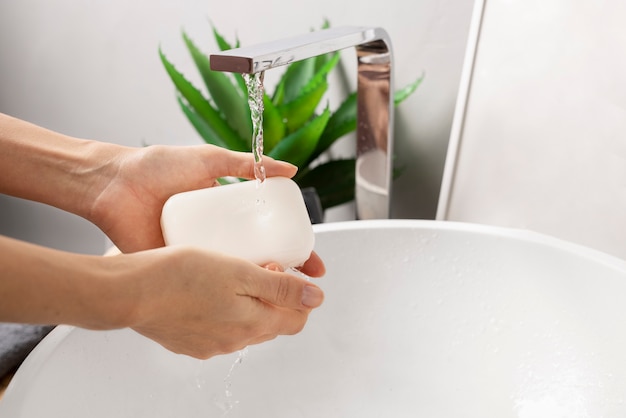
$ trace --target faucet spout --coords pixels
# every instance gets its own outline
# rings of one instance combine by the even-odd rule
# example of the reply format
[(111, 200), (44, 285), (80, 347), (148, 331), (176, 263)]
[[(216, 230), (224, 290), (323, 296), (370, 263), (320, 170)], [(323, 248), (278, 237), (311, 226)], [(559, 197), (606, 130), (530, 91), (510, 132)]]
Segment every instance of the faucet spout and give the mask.
[(297, 61), (348, 48), (355, 47), (357, 55), (357, 130), (355, 188), (356, 215), (358, 219), (381, 219), (390, 217), (393, 141), (393, 114), (394, 108), (393, 97), (392, 56), (391, 41), (386, 31), (381, 28), (365, 27), (339, 27), (317, 31), (291, 38), (224, 51), (210, 56), (211, 70), (244, 73), (257, 73)]

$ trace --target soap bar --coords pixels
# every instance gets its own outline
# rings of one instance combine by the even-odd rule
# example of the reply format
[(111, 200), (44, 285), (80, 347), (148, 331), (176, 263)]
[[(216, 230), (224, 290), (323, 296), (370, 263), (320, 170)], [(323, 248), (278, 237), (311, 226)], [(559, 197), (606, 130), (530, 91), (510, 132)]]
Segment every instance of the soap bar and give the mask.
[(300, 189), (293, 180), (283, 177), (269, 177), (264, 182), (252, 181), (241, 182), (181, 193), (171, 196), (164, 206), (161, 218), (162, 231), (166, 245), (188, 245), (195, 246), (245, 259), (260, 265), (275, 262), (286, 268), (300, 266), (309, 258), (314, 246), (314, 233)]

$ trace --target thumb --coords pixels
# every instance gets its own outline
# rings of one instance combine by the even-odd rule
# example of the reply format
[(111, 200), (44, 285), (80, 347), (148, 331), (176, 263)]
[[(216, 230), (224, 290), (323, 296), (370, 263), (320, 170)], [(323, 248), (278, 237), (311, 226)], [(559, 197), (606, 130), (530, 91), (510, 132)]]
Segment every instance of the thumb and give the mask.
[(323, 291), (317, 286), (305, 280), (287, 273), (265, 270), (263, 270), (264, 274), (252, 282), (249, 295), (263, 300), (273, 305), (294, 309), (309, 309), (318, 307), (322, 304), (324, 297)]
[[(210, 160), (212, 173), (220, 173), (219, 176), (230, 176), (251, 179), (255, 178), (254, 167), (254, 160), (249, 153), (231, 151), (227, 149), (219, 147), (212, 147), (209, 150), (216, 154)], [(276, 160), (264, 154), (263, 161), (267, 177), (280, 176), (291, 178), (296, 174), (298, 167), (288, 162)]]

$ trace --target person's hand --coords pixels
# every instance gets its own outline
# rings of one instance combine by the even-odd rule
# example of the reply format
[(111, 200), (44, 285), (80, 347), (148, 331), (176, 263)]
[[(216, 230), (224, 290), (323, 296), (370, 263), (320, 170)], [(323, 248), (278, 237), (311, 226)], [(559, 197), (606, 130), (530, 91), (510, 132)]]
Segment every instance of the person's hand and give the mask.
[(128, 326), (145, 336), (156, 341), (171, 351), (201, 358), (206, 358), (219, 354), (232, 352), (247, 346), (272, 339), (279, 335), (295, 334), (303, 328), (311, 309), (321, 305), (323, 298), (323, 292), (312, 283), (288, 273), (263, 268), (241, 260), (189, 247), (169, 247), (110, 258), (112, 263), (120, 261), (134, 266), (134, 291), (128, 291), (134, 306)]
[[(293, 334), (303, 328), (310, 310), (322, 303), (323, 294), (318, 287), (273, 265), (265, 268), (243, 260), (188, 247), (156, 248), (164, 245), (160, 224), (162, 206), (172, 194), (216, 185), (216, 178), (227, 176), (253, 178), (254, 164), (251, 154), (232, 152), (215, 146), (177, 147), (156, 146), (133, 148), (70, 137), (0, 114), (0, 141), (3, 151), (0, 155), (0, 192), (18, 197), (48, 204), (83, 217), (104, 231), (124, 254), (113, 257), (100, 257), (69, 253), (0, 237), (0, 292), (4, 297), (0, 307), (0, 320), (7, 322), (67, 324), (93, 329), (109, 329), (130, 327), (173, 351), (204, 358), (270, 339), (281, 334)], [(266, 175), (292, 177), (297, 170), (295, 166), (265, 157)], [(324, 265), (314, 252), (300, 271), (311, 276), (322, 276)]]
[[(160, 217), (164, 203), (171, 196), (177, 193), (214, 186), (217, 178), (229, 176), (249, 179), (254, 178), (254, 162), (251, 154), (231, 151), (211, 145), (202, 145), (187, 147), (152, 146), (143, 148), (125, 148), (121, 155), (117, 155), (112, 158), (113, 164), (108, 165), (103, 176), (101, 190), (91, 205), (87, 218), (100, 228), (122, 252), (132, 252), (164, 246), (160, 224)], [(292, 177), (298, 169), (291, 164), (264, 157), (264, 165), (267, 177), (276, 176)]]

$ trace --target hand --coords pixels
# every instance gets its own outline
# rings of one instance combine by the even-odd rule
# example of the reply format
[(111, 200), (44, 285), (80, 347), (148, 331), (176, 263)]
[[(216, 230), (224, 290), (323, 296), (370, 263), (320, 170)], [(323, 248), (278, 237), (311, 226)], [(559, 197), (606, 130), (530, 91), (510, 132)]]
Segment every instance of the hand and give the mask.
[(169, 247), (111, 258), (113, 263), (119, 259), (138, 267), (134, 303), (135, 307), (129, 326), (143, 335), (156, 341), (171, 351), (200, 358), (206, 358), (219, 354), (232, 352), (247, 346), (272, 339), (279, 335), (295, 334), (303, 328), (311, 310), (322, 303), (323, 293), (317, 286), (303, 279), (290, 274), (263, 268), (245, 261), (189, 247)]
[[(216, 178), (226, 176), (253, 178), (254, 164), (250, 154), (232, 152), (215, 146), (177, 147), (154, 146), (136, 149), (70, 137), (0, 114), (0, 141), (3, 151), (0, 155), (0, 192), (52, 205), (88, 219), (102, 229), (125, 254), (115, 257), (98, 257), (68, 253), (0, 237), (0, 294), (5, 296), (0, 306), (0, 320), (12, 322), (45, 323), (63, 323), (95, 329), (109, 329), (129, 326), (173, 351), (204, 358), (286, 334), (298, 332), (304, 325), (311, 309), (321, 304), (324, 295), (318, 287), (294, 275), (257, 266), (242, 260), (186, 247), (154, 248), (164, 246), (159, 220), (163, 205), (172, 194), (215, 185)], [(265, 169), (268, 176), (294, 176), (297, 167), (265, 157)], [(314, 252), (301, 270), (312, 277), (324, 274), (324, 265)]]
[[(86, 217), (102, 229), (122, 252), (131, 252), (164, 246), (160, 224), (161, 211), (166, 200), (175, 193), (215, 186), (217, 178), (228, 176), (250, 179), (254, 177), (254, 164), (251, 154), (231, 151), (211, 145), (200, 146), (182, 147), (152, 146), (138, 149), (124, 148), (122, 154), (111, 158), (112, 164), (108, 167), (104, 176), (101, 191), (93, 202)], [(264, 164), (267, 176), (279, 176), (292, 177), (298, 168), (288, 163), (276, 161), (268, 157), (264, 157)]]

